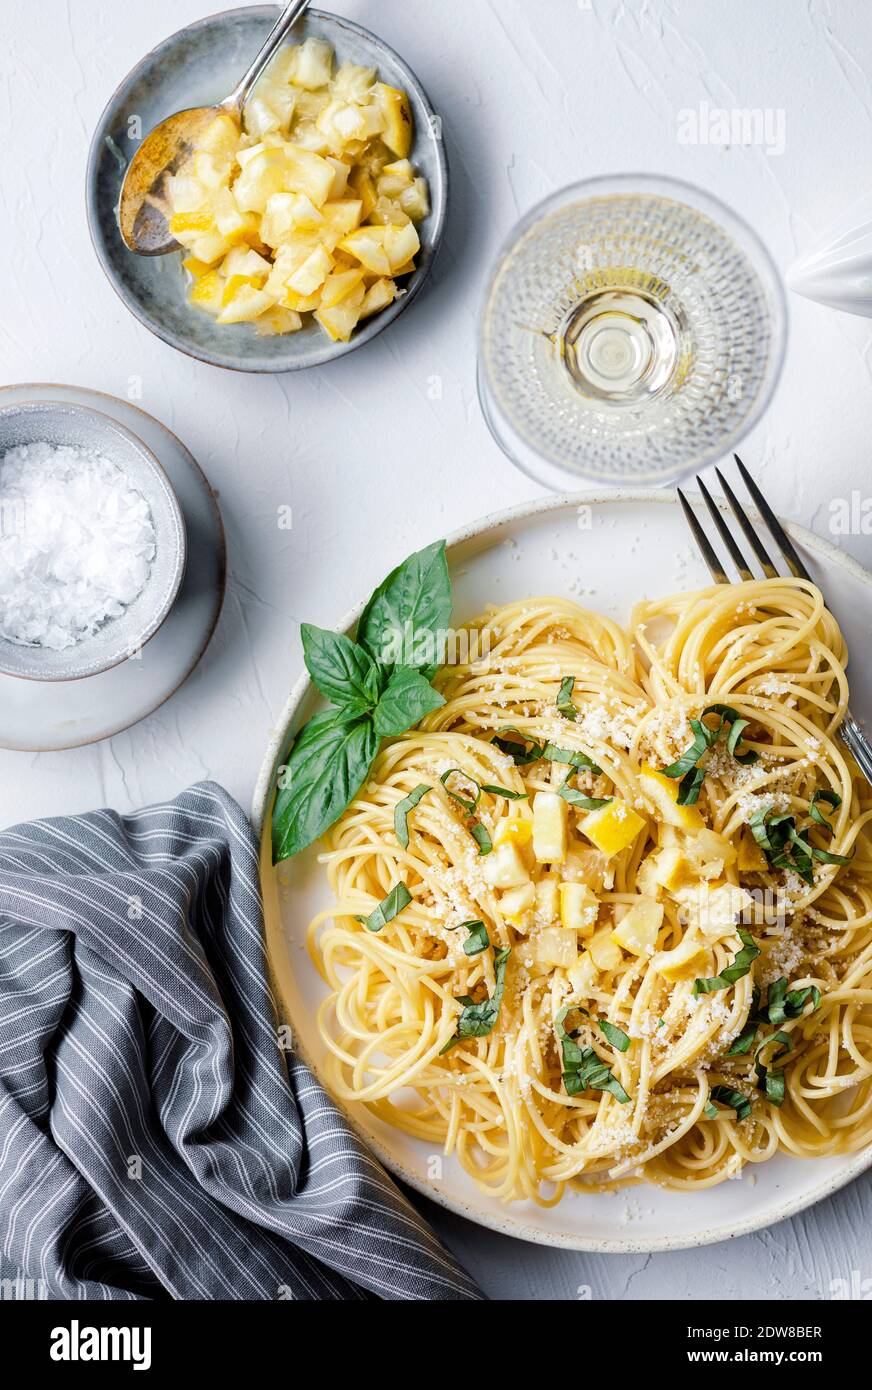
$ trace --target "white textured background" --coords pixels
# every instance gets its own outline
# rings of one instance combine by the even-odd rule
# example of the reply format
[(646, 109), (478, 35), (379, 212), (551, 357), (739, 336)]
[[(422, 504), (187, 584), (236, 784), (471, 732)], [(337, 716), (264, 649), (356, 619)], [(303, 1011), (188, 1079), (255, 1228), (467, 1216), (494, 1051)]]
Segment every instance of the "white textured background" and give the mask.
[[(672, 173), (710, 188), (752, 222), (784, 269), (861, 190), (872, 169), (872, 4), (854, 0), (580, 0), (332, 0), (334, 8), (380, 33), (417, 71), (443, 118), (452, 175), (451, 222), (433, 280), (414, 308), (368, 348), (318, 372), (270, 378), (238, 376), (192, 362), (150, 336), (117, 301), (92, 255), (84, 215), (84, 171), (90, 133), (112, 89), (147, 50), (175, 29), (218, 8), (218, 0), (34, 0), (4, 3), (0, 56), (3, 156), (0, 183), (0, 357), (4, 381), (60, 380), (126, 396), (132, 378), (142, 379), (142, 405), (184, 438), (219, 491), (230, 547), (231, 582), (218, 634), (196, 674), (169, 704), (138, 727), (95, 748), (48, 755), (0, 754), (0, 823), (109, 804), (120, 810), (174, 793), (198, 777), (214, 776), (247, 806), (265, 742), (300, 664), (296, 628), (303, 619), (330, 626), (405, 553), (475, 517), (536, 495), (539, 490), (501, 457), (480, 418), (475, 394), (474, 331), (481, 285), (495, 250), (519, 214), (559, 186), (584, 176), (629, 170)], [(661, 1256), (594, 1257), (559, 1253), (510, 1241), (429, 1208), (435, 1223), (492, 1296), (512, 1298), (628, 1298), (833, 1297), (833, 1280), (872, 1297), (872, 1238), (862, 1205), (872, 1192), (871, 1175), (811, 1213), (732, 1244)], [(743, 448), (777, 510), (826, 533), (831, 499), (872, 491), (869, 463), (872, 325), (793, 298), (786, 369), (769, 415)], [(678, 145), (677, 112), (705, 102), (714, 107), (784, 110), (785, 151)], [(872, 566), (872, 537), (856, 535), (843, 542), (862, 561)], [(293, 529), (278, 530), (277, 508), (293, 507)]]

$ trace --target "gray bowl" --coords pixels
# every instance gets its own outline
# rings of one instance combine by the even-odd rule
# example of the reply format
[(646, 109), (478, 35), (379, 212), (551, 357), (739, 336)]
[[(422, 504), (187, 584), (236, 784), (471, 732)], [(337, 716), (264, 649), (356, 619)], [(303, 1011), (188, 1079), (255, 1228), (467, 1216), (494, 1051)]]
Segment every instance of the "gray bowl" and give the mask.
[(153, 258), (137, 256), (124, 246), (117, 224), (117, 207), (125, 171), (139, 141), (130, 135), (132, 117), (139, 117), (142, 135), (174, 111), (219, 102), (236, 84), (279, 14), (277, 5), (257, 5), (217, 14), (191, 25), (162, 42), (131, 71), (109, 101), (92, 139), (87, 172), (87, 210), (92, 241), (103, 269), (127, 308), (159, 338), (189, 355), (213, 365), (250, 372), (283, 372), (322, 364), (364, 345), (385, 328), (415, 299), (432, 265), (444, 226), (447, 196), (447, 167), (440, 122), (416, 76), (389, 47), (362, 27), (329, 13), (311, 9), (293, 30), (294, 42), (311, 35), (328, 39), (339, 59), (377, 67), (384, 81), (407, 90), (414, 115), (415, 141), (410, 157), (430, 183), (431, 212), (419, 227), (422, 246), (417, 269), (404, 283), (406, 293), (355, 331), (348, 343), (332, 343), (313, 319), (294, 335), (260, 338), (252, 324), (218, 325), (210, 316), (188, 304), (186, 279), (178, 253)]
[(117, 463), (149, 505), (156, 536), (156, 554), (148, 580), (139, 596), (116, 618), (109, 620), (92, 636), (63, 651), (17, 644), (0, 636), (0, 672), (36, 681), (64, 681), (95, 675), (133, 656), (157, 631), (173, 606), (186, 568), (186, 541), (184, 520), (177, 498), (158, 460), (140, 439), (108, 416), (87, 407), (48, 400), (0, 408), (0, 456), (20, 445), (41, 442), (98, 451)]

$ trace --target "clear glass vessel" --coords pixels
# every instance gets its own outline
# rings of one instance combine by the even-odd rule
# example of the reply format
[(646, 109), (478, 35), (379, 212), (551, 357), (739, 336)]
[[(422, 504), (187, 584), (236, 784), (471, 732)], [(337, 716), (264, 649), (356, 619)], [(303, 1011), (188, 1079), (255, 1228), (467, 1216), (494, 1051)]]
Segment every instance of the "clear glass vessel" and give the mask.
[(785, 348), (786, 316), (782, 282), (768, 253), (754, 232), (718, 200), (686, 183), (660, 177), (624, 175), (590, 180), (569, 187), (534, 208), (515, 228), (499, 257), (486, 292), (480, 323), (478, 382), (483, 413), (498, 444), (519, 467), (546, 485), (562, 491), (585, 479), (635, 486), (670, 483), (726, 454), (757, 421), (770, 400), (780, 373)]

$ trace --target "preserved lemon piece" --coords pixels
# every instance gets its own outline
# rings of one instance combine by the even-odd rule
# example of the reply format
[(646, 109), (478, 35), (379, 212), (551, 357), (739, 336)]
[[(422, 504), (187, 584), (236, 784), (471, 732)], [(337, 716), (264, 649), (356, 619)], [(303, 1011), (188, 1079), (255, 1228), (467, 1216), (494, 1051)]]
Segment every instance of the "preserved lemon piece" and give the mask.
[(624, 916), (611, 934), (612, 940), (624, 949), (638, 956), (652, 955), (655, 949), (658, 935), (663, 919), (664, 907), (654, 899), (649, 897), (643, 897), (638, 903), (634, 904)]
[(646, 824), (645, 820), (623, 801), (615, 798), (608, 805), (588, 813), (580, 823), (580, 831), (609, 859), (633, 843)]
[[(187, 165), (167, 180), (171, 229), (187, 253), (183, 265), (191, 276), (190, 303), (229, 324), (264, 318), (259, 330), (268, 335), (300, 331), (300, 314), (313, 313), (332, 341), (348, 341), (358, 322), (386, 309), (398, 297), (397, 277), (413, 273), (421, 242), (416, 226), (429, 212), (428, 186), (410, 158), (413, 133), (411, 109), (406, 93), (379, 81), (376, 70), (345, 61), (334, 74), (333, 48), (322, 39), (308, 38), (302, 45), (286, 47), (273, 61), (245, 106), (243, 130), (223, 111), (210, 123)], [(266, 259), (258, 272), (229, 260), (235, 249), (252, 250)], [(214, 269), (222, 283), (208, 278)]]

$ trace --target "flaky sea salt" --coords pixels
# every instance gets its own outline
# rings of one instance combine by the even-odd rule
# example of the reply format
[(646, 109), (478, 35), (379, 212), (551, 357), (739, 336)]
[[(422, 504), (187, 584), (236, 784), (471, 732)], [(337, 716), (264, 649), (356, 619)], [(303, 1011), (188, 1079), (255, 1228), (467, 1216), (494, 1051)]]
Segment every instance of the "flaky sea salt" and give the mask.
[(106, 622), (119, 616), (145, 587), (155, 554), (155, 533), (148, 502), (116, 464), (97, 452), (39, 442), (11, 449), (0, 460), (0, 634), (15, 643), (61, 651), (94, 634)]

